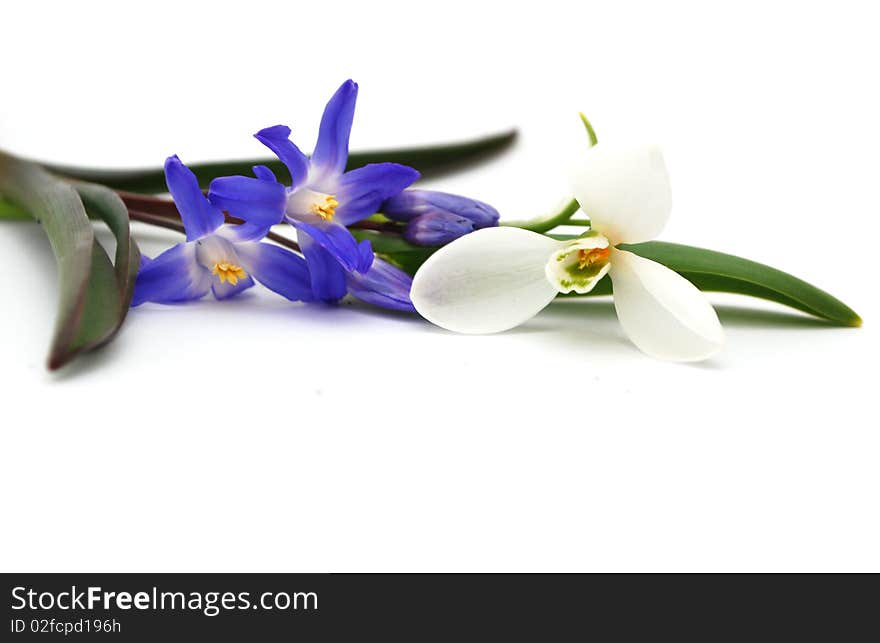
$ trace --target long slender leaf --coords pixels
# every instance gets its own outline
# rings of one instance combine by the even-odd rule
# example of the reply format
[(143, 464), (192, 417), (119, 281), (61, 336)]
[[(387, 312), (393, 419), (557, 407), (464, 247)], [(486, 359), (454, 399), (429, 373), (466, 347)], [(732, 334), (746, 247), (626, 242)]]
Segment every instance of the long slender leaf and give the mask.
[(2, 194), (0, 194), (0, 220), (32, 220), (32, 218), (25, 210), (13, 203), (3, 198)]
[[(349, 154), (348, 170), (371, 163), (394, 162), (409, 165), (419, 170), (424, 176), (433, 175), (459, 168), (478, 162), (510, 146), (516, 138), (516, 130), (511, 130), (503, 133), (460, 143), (440, 145), (428, 147), (381, 150)], [(63, 176), (100, 184), (119, 190), (140, 193), (158, 193), (167, 191), (162, 168), (123, 170), (85, 168), (69, 166), (47, 165), (48, 170)], [(190, 169), (197, 175), (201, 188), (207, 188), (211, 180), (219, 176), (239, 174), (250, 175), (252, 166), (259, 164), (266, 165), (282, 177), (288, 171), (278, 159), (260, 158), (256, 159), (189, 164)]]
[(73, 184), (89, 214), (99, 217), (108, 227), (117, 239), (114, 265), (123, 309), (118, 324), (122, 324), (131, 301), (140, 262), (139, 248), (131, 235), (128, 209), (117, 193), (105, 186), (81, 182)]
[(48, 360), (49, 369), (58, 369), (78, 354), (101, 346), (112, 338), (118, 329), (127, 309), (122, 300), (120, 282), (105, 251), (97, 242), (82, 202), (73, 186), (54, 177), (37, 165), (0, 153), (0, 193), (39, 222), (46, 233), (57, 261), (59, 277), (59, 298), (54, 332)]
[[(703, 291), (725, 292), (750, 296), (776, 302), (843, 326), (861, 326), (862, 320), (850, 307), (828, 293), (792, 275), (762, 264), (732, 255), (691, 246), (659, 241), (652, 241), (638, 244), (624, 245), (620, 247), (662, 264), (681, 274)], [(418, 268), (436, 249), (412, 245), (397, 235), (382, 234), (366, 230), (352, 231), (360, 239), (369, 239), (376, 252), (395, 263), (410, 274), (414, 274)], [(605, 276), (587, 296), (611, 295), (613, 291), (611, 279)], [(562, 240), (572, 239), (575, 235), (549, 235)]]
[[(766, 265), (728, 254), (685, 245), (658, 241), (651, 241), (637, 244), (622, 245), (621, 248), (662, 264), (676, 271), (704, 291), (726, 292), (750, 296), (776, 302), (843, 326), (861, 326), (862, 320), (851, 308), (830, 294), (792, 275)], [(613, 287), (610, 278), (606, 277), (588, 295), (593, 296), (613, 294)]]

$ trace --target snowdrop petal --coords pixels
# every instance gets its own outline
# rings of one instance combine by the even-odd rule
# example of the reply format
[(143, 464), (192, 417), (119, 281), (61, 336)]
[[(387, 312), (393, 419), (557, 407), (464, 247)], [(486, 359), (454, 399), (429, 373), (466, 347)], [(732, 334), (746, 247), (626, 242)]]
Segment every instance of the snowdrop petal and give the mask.
[(661, 151), (657, 146), (618, 148), (599, 143), (588, 151), (574, 173), (572, 182), (574, 195), (581, 207), (591, 219), (593, 229), (608, 237), (612, 244), (640, 242), (653, 239), (662, 231), (668, 219), (671, 208), (671, 193), (668, 176)]
[(555, 296), (558, 290), (546, 279), (544, 267), (551, 253), (559, 248), (561, 243), (543, 235), (513, 227), (497, 227), (475, 231), (442, 248), (430, 257), (415, 275), (411, 297), (417, 311), (432, 323), (452, 331), (477, 334), (503, 331), (520, 325), (542, 310)]
[(708, 358), (722, 347), (724, 340), (723, 332), (716, 313), (706, 298), (693, 284), (667, 267), (629, 252), (612, 249), (610, 274), (613, 282), (614, 302), (619, 319), (626, 333), (636, 346), (647, 354), (660, 359), (675, 361), (696, 361)]

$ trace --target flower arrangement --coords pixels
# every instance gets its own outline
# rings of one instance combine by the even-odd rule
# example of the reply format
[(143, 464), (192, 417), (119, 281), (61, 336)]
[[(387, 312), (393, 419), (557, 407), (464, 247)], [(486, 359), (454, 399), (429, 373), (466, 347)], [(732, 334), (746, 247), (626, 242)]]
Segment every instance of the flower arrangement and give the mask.
[[(558, 297), (610, 295), (625, 333), (642, 352), (659, 359), (686, 361), (706, 359), (723, 347), (722, 325), (703, 291), (733, 292), (774, 301), (840, 325), (857, 326), (862, 322), (853, 310), (827, 293), (779, 270), (727, 254), (657, 240), (671, 212), (671, 191), (662, 153), (656, 146), (617, 147), (599, 142), (591, 123), (582, 116), (588, 139), (582, 159), (572, 176), (572, 197), (548, 214), (526, 221), (505, 221), (491, 205), (467, 197), (412, 187), (424, 171), (458, 165), (508, 145), (513, 133), (458, 145), (350, 156), (349, 141), (359, 87), (349, 79), (332, 96), (321, 119), (317, 145), (309, 157), (296, 146), (286, 125), (266, 127), (254, 135), (277, 159), (252, 163), (219, 163), (188, 167), (175, 155), (166, 160), (163, 171), (108, 171), (44, 166), (0, 153), (0, 218), (34, 218), (43, 225), (57, 259), (61, 292), (49, 366), (54, 369), (114, 338), (130, 308), (148, 303), (177, 304), (211, 295), (227, 300), (258, 284), (293, 302), (333, 303), (350, 296), (375, 306), (418, 314), (442, 328), (464, 333), (494, 333), (522, 324)], [(178, 230), (186, 239), (151, 259), (141, 255), (128, 227), (133, 220)], [(95, 241), (90, 217), (104, 222), (117, 237), (115, 260)], [(273, 229), (286, 224), (296, 230), (296, 243)], [(558, 234), (560, 228), (581, 227), (581, 235)], [(173, 201), (153, 195), (167, 189)]]

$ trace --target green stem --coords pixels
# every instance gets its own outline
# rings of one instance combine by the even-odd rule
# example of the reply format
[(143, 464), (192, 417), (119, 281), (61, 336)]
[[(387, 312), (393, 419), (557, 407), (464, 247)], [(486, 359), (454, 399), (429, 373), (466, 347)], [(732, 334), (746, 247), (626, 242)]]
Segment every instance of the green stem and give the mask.
[[(540, 233), (546, 233), (558, 226), (565, 225), (582, 225), (589, 226), (589, 222), (585, 223), (572, 221), (571, 217), (579, 210), (579, 205), (575, 198), (571, 198), (560, 204), (557, 208), (546, 214), (529, 220), (518, 220), (500, 223), (502, 225), (520, 228)], [(599, 142), (596, 133), (592, 125), (583, 112), (579, 116), (588, 136), (589, 148), (594, 146)]]
[(558, 226), (566, 224), (578, 210), (579, 206), (576, 200), (572, 198), (566, 200), (547, 214), (528, 220), (502, 221), (500, 225), (511, 227), (517, 227), (539, 233), (544, 233), (553, 229)]
[(580, 111), (579, 115), (582, 122), (586, 130), (590, 143), (590, 147), (594, 146), (598, 143), (598, 139), (595, 131), (592, 125), (584, 113)]
[[(183, 225), (181, 221), (164, 215), (129, 209), (129, 215), (131, 220), (175, 231), (185, 235), (186, 233)], [(277, 233), (269, 231), (266, 236), (266, 238), (294, 251), (301, 252), (300, 246), (294, 241)]]

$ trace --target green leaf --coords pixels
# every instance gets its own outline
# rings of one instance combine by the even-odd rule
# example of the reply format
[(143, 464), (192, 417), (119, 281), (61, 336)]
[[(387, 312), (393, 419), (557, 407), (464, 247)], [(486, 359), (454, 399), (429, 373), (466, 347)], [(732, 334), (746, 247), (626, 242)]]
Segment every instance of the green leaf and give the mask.
[(32, 220), (32, 217), (24, 210), (15, 204), (5, 199), (0, 194), (0, 220)]
[[(685, 245), (658, 241), (651, 241), (642, 243), (621, 245), (620, 248), (662, 264), (674, 270), (696, 285), (700, 290), (732, 293), (746, 295), (776, 302), (843, 326), (860, 326), (863, 322), (854, 311), (842, 302), (828, 293), (794, 276), (766, 265), (728, 254)], [(594, 296), (612, 294), (612, 284), (610, 278), (606, 277), (588, 294)], [(552, 235), (557, 238), (572, 238), (568, 236)]]
[(131, 235), (128, 209), (116, 192), (102, 185), (78, 182), (73, 184), (89, 214), (101, 219), (116, 237), (116, 250), (114, 264), (123, 309), (118, 324), (123, 322), (131, 301), (140, 262), (139, 248)]
[[(119, 280), (113, 265), (104, 250), (95, 239), (92, 227), (77, 191), (69, 184), (54, 177), (37, 165), (0, 153), (0, 190), (8, 200), (37, 220), (45, 231), (57, 261), (59, 278), (59, 298), (54, 332), (48, 360), (49, 369), (57, 369), (81, 353), (105, 344), (115, 335), (127, 311), (122, 294), (129, 286)], [(115, 221), (117, 239), (122, 240), (129, 263), (125, 265), (126, 274), (131, 275), (131, 245), (119, 234), (121, 227)]]
[[(510, 146), (516, 138), (516, 130), (511, 130), (503, 133), (469, 141), (421, 148), (382, 150), (350, 154), (347, 169), (353, 169), (370, 163), (393, 162), (411, 166), (420, 171), (423, 176), (434, 175), (476, 163)], [(47, 169), (64, 176), (105, 185), (113, 189), (139, 193), (158, 193), (167, 191), (163, 168), (132, 170), (99, 169), (68, 166), (46, 165)], [(281, 177), (287, 176), (288, 170), (278, 159), (259, 158), (255, 159), (189, 164), (190, 169), (197, 175), (201, 188), (207, 188), (211, 180), (219, 176), (240, 174), (250, 176), (252, 166), (259, 164), (266, 165)]]
[(416, 246), (403, 239), (400, 235), (384, 233), (371, 230), (351, 229), (351, 233), (358, 241), (369, 240), (375, 253), (382, 258), (397, 266), (409, 274), (413, 276), (420, 266), (439, 248), (433, 247)]
[(423, 252), (427, 250), (436, 250), (436, 248), (428, 248), (411, 244), (398, 234), (393, 234), (383, 233), (367, 229), (350, 229), (351, 234), (359, 241), (368, 240), (371, 242), (374, 252), (381, 254), (388, 254), (405, 253), (409, 252), (416, 253)]
[[(685, 245), (658, 241), (621, 245), (620, 248), (660, 263), (679, 273), (703, 291), (727, 292), (755, 297), (779, 303), (840, 325), (849, 326), (861, 326), (862, 320), (852, 309), (828, 293), (794, 276), (771, 267), (733, 255)], [(412, 275), (437, 249), (412, 245), (398, 235), (366, 230), (351, 230), (359, 240), (369, 239), (376, 252)], [(613, 295), (611, 279), (606, 275), (588, 295), (559, 295), (563, 297)], [(559, 240), (575, 239), (576, 235), (548, 235)]]

